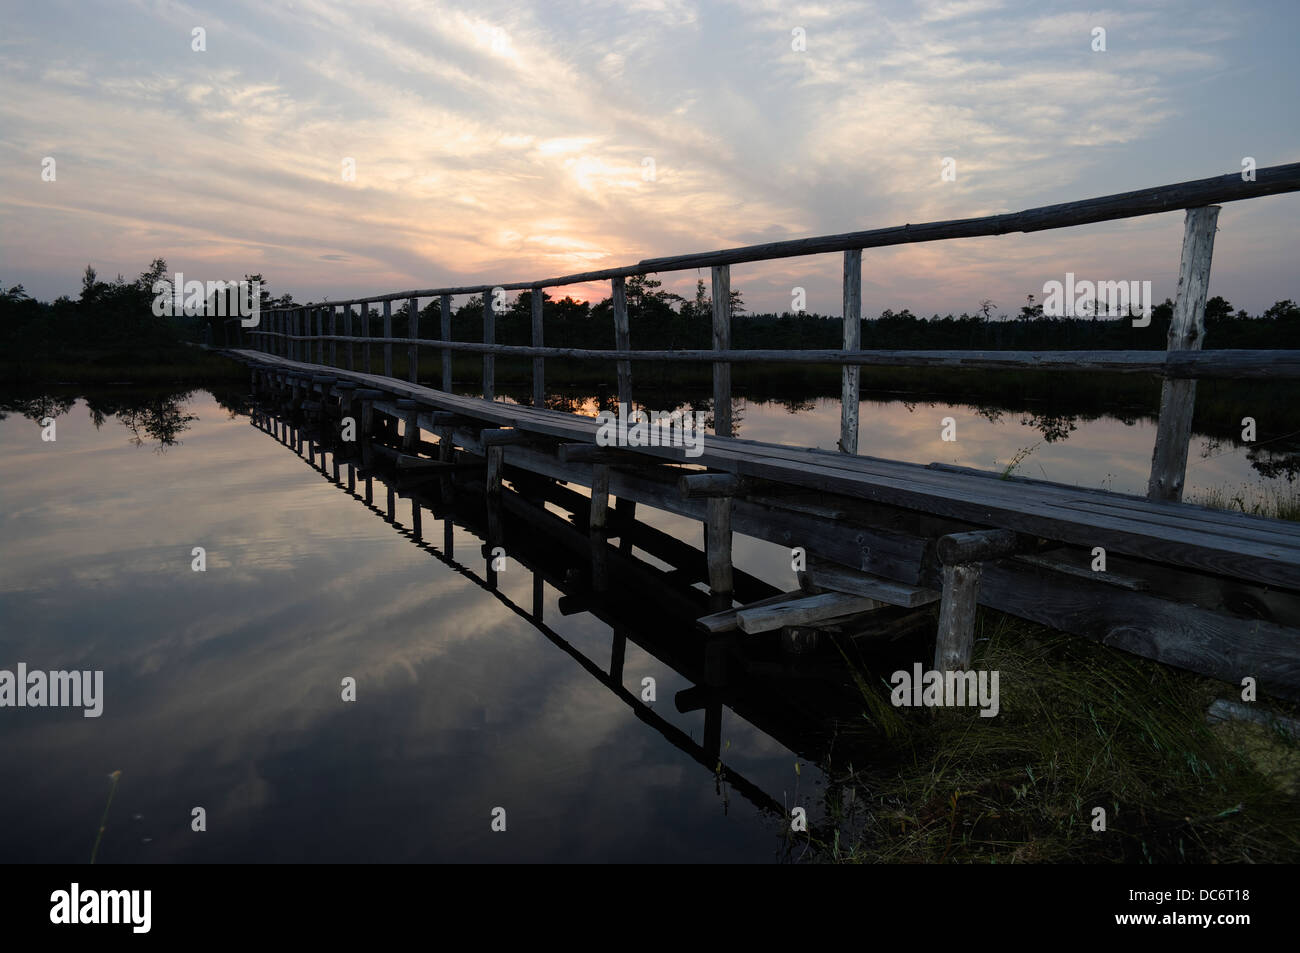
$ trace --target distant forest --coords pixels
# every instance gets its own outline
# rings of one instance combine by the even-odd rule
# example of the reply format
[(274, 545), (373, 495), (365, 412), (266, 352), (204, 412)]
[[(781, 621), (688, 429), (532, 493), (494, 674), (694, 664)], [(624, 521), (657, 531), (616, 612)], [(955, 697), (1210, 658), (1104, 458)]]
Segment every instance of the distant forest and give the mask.
[[(49, 303), (35, 301), (18, 285), (0, 291), (0, 343), (5, 376), (29, 377), (22, 371), (61, 363), (139, 366), (153, 361), (173, 362), (208, 333), (215, 344), (227, 343), (225, 320), (211, 317), (161, 317), (153, 315), (153, 282), (169, 277), (165, 260), (159, 258), (134, 280), (101, 281), (87, 265), (79, 298), (61, 297)], [(862, 347), (871, 349), (1164, 349), (1173, 302), (1156, 305), (1148, 328), (1133, 328), (1130, 318), (1047, 318), (1031, 294), (1015, 315), (997, 313), (995, 303), (986, 300), (974, 314), (918, 316), (906, 309), (862, 321)], [(626, 285), (632, 346), (639, 349), (708, 349), (711, 345), (711, 302), (703, 279), (690, 299), (669, 292), (652, 276), (633, 276)], [(1279, 301), (1258, 316), (1235, 310), (1222, 296), (1207, 301), (1205, 348), (1300, 348), (1300, 306), (1291, 300)], [(842, 343), (842, 317), (812, 313), (747, 314), (740, 291), (732, 291), (734, 348), (839, 348)], [(611, 299), (593, 304), (546, 295), (543, 303), (546, 346), (608, 349), (615, 347)], [(497, 344), (531, 344), (531, 292), (522, 292), (510, 302), (495, 327)], [(463, 298), (452, 319), (452, 338), (461, 341), (482, 341), (482, 297)], [(440, 329), (439, 301), (432, 298), (420, 312), (419, 338), (437, 340)], [(262, 283), (262, 309), (309, 305), (288, 294), (272, 296), (262, 275), (250, 275)], [(393, 334), (408, 336), (407, 305), (403, 301), (393, 312)], [(382, 334), (378, 307), (372, 306), (372, 335)]]

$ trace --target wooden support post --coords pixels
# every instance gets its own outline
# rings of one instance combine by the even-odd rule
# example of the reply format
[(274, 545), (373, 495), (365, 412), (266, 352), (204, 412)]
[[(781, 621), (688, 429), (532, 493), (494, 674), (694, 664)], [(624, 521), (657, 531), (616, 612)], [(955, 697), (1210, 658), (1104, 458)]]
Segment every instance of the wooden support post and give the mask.
[[(612, 279), (612, 305), (615, 328), (615, 345), (617, 350), (630, 350), (630, 331), (627, 305), (625, 281), (621, 275)], [(633, 408), (631, 393), (631, 362), (619, 360), (617, 364), (618, 387), (620, 411), (626, 408), (626, 413), (630, 414)]]
[(532, 616), (534, 620), (539, 622), (543, 621), (544, 611), (544, 578), (535, 570), (532, 577)]
[(352, 320), (353, 314), (351, 305), (345, 305), (343, 315), (344, 335), (349, 338), (346, 344), (346, 352), (347, 368), (354, 371), (354, 346), (351, 338), (353, 335), (353, 324)]
[[(408, 302), (408, 336), (413, 342), (419, 338), (419, 314), (418, 301), (417, 297), (411, 297)], [(419, 348), (417, 344), (411, 343), (408, 347), (408, 378), (411, 383), (418, 383)]]
[[(334, 306), (330, 306), (329, 311), (329, 332), (331, 336), (337, 336), (338, 332), (337, 310)], [(329, 352), (329, 363), (331, 366), (338, 367), (337, 347), (337, 341), (331, 340)]]
[(705, 531), (706, 557), (710, 589), (716, 603), (715, 610), (729, 607), (734, 589), (732, 558), (732, 500), (728, 497), (710, 497), (707, 502), (707, 515)]
[(454, 526), (453, 521), (449, 518), (444, 518), (443, 523), (443, 547), (444, 555), (449, 558), (454, 558)]
[[(531, 294), (532, 347), (544, 347), (543, 321), (544, 293), (543, 288), (533, 288)], [(545, 358), (535, 357), (533, 361), (533, 406), (539, 408), (545, 408)]]
[(592, 468), (592, 479), (589, 526), (592, 533), (603, 532), (606, 526), (609, 498), (609, 467), (604, 464), (594, 464)]
[(383, 335), (385, 339), (383, 350), (384, 377), (393, 377), (392, 357), (393, 359), (391, 299), (384, 299), (383, 304)]
[(422, 539), (422, 524), (421, 507), (417, 500), (411, 498), (412, 514), (412, 534), (414, 539), (418, 541)]
[[(451, 341), (451, 295), (443, 294), (440, 299), (441, 337), (442, 341)], [(442, 391), (450, 393), (452, 390), (452, 352), (446, 348), (441, 350), (441, 367)]]
[(934, 665), (935, 670), (943, 672), (969, 669), (973, 647), (978, 588), (982, 566), (981, 562), (942, 566), (942, 591), (939, 622)]
[(487, 448), (486, 455), (487, 460), (486, 483), (486, 489), (489, 497), (497, 497), (501, 494), (502, 486), (502, 476), (505, 450), (504, 446), (492, 446)]
[[(1187, 209), (1177, 294), (1166, 347), (1169, 352), (1201, 349), (1204, 332), (1204, 314), (1219, 205)], [(1166, 379), (1162, 383), (1160, 415), (1148, 486), (1148, 500), (1181, 501), (1196, 393), (1196, 379)]]
[(323, 307), (318, 307), (314, 309), (315, 313), (316, 332), (318, 340), (317, 343), (317, 363), (324, 365), (326, 363), (325, 354), (325, 311)]
[[(844, 251), (843, 286), (843, 346), (846, 351), (859, 351), (861, 344), (861, 248)], [(846, 364), (842, 369), (841, 420), (839, 448), (842, 452), (853, 454), (858, 453), (860, 366)]]
[[(712, 266), (713, 350), (729, 350), (731, 346), (731, 322), (730, 271), (728, 265)], [(731, 397), (731, 366), (729, 362), (714, 362), (713, 370), (714, 431), (716, 435), (729, 437), (733, 435)]]
[(369, 302), (360, 302), (360, 336), (367, 339), (363, 345), (363, 352), (364, 372), (369, 373), (374, 372), (371, 360), (371, 349), (369, 341), (370, 329)]
[[(494, 295), (492, 289), (483, 293), (483, 343), (489, 345), (495, 344), (495, 333), (496, 315), (494, 309)], [(484, 352), (483, 361), (483, 378), (482, 383), (483, 399), (491, 401), (495, 399), (494, 355)]]

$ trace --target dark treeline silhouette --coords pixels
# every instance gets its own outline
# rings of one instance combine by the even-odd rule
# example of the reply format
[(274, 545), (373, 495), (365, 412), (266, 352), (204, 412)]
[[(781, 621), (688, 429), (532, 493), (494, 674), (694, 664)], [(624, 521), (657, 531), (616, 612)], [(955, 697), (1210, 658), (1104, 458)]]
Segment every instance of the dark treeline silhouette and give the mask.
[[(133, 367), (195, 359), (186, 342), (234, 343), (234, 330), (211, 306), (204, 315), (155, 315), (155, 282), (168, 279), (166, 260), (158, 258), (134, 280), (101, 281), (87, 265), (79, 298), (61, 297), (49, 304), (33, 300), (19, 284), (0, 292), (0, 341), (6, 376), (25, 377), (24, 369), (62, 363)], [(994, 303), (985, 300), (975, 314), (918, 316), (905, 309), (862, 321), (862, 347), (870, 349), (1164, 349), (1172, 313), (1171, 300), (1155, 306), (1148, 327), (1134, 328), (1132, 318), (1047, 318), (1031, 294), (1017, 316), (993, 315)], [(633, 276), (625, 283), (633, 349), (706, 349), (711, 346), (712, 302), (702, 279), (691, 299), (666, 291), (654, 276)], [(1205, 348), (1300, 348), (1300, 307), (1290, 300), (1279, 301), (1256, 317), (1236, 310), (1223, 297), (1213, 297), (1207, 305)], [(843, 340), (842, 318), (813, 313), (747, 314), (739, 291), (732, 291), (734, 348), (839, 348)], [(552, 347), (610, 349), (615, 345), (611, 298), (592, 303), (543, 294), (545, 344)], [(494, 331), (497, 344), (531, 344), (531, 291), (509, 299)], [(466, 296), (452, 315), (452, 340), (482, 341), (482, 296)], [(441, 333), (440, 302), (431, 298), (420, 311), (419, 338), (437, 341)], [(261, 282), (262, 309), (299, 306), (291, 293), (272, 298), (261, 275), (244, 276)], [(393, 336), (409, 336), (406, 302), (393, 308)], [(382, 334), (380, 307), (370, 306), (370, 335)]]

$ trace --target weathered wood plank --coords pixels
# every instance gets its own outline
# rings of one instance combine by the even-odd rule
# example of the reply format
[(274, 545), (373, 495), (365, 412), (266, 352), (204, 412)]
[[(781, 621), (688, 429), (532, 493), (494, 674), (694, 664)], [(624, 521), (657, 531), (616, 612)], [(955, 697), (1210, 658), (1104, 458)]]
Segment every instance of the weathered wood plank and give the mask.
[(912, 608), (932, 603), (940, 599), (940, 593), (929, 588), (907, 585), (856, 571), (822, 560), (810, 559), (808, 569), (798, 574), (802, 586), (855, 595), (872, 599), (885, 604)]
[(873, 611), (884, 604), (872, 599), (836, 592), (811, 595), (801, 592), (797, 597), (764, 605), (742, 607), (737, 612), (737, 624), (741, 631), (751, 634), (770, 631), (790, 625), (808, 624), (853, 613)]
[(716, 634), (739, 629), (738, 615), (740, 611), (787, 603), (807, 595), (800, 590), (781, 593), (739, 607), (731, 608), (701, 617), (696, 622), (697, 626), (708, 633)]

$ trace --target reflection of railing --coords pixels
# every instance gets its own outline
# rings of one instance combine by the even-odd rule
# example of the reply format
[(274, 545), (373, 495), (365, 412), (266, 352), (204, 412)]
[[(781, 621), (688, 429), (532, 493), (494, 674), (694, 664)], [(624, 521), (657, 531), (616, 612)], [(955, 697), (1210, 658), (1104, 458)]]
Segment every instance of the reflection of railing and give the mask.
[[(574, 502), (538, 484), (532, 499), (509, 488), (490, 496), (463, 488), (448, 474), (431, 481), (400, 472), (381, 465), (383, 444), (366, 440), (358, 455), (342, 458), (332, 440), (256, 407), (251, 423), (300, 455), (314, 470), (397, 528), (397, 497), (411, 500), (411, 523), (403, 535), (444, 564), (487, 591), (555, 644), (655, 730), (764, 812), (785, 816), (785, 806), (721, 761), (722, 705), (800, 755), (817, 758), (808, 748), (822, 723), (820, 718), (794, 724), (803, 711), (788, 704), (788, 697), (802, 695), (809, 711), (815, 698), (823, 715), (834, 710), (825, 681), (794, 692), (785, 681), (780, 692), (746, 674), (745, 666), (725, 663), (728, 655), (742, 660), (753, 654), (730, 637), (706, 639), (691, 628), (694, 618), (708, 606), (704, 595), (690, 586), (671, 584), (668, 573), (636, 557), (626, 543), (658, 532), (634, 519), (619, 519), (612, 528), (621, 545), (613, 547), (600, 535), (588, 535), (546, 509), (545, 502)], [(623, 685), (623, 658), (629, 640), (697, 686), (677, 693), (678, 711), (705, 710), (703, 743), (671, 723)], [(560, 612), (589, 611), (612, 629), (613, 641), (608, 673), (544, 622), (543, 584), (561, 591)], [(532, 575), (532, 610), (519, 605), (499, 590), (493, 550), (497, 546)], [(459, 525), (482, 539), (486, 569), (481, 575), (455, 559), (453, 525)], [(624, 599), (608, 599), (592, 588), (599, 577), (601, 588), (655, 592), (649, 607)], [(425, 508), (444, 523), (442, 549), (424, 539), (423, 512)], [(387, 512), (374, 505), (374, 481), (386, 488)], [(843, 695), (844, 714), (851, 710), (851, 696)]]
[[(1300, 377), (1300, 351), (1230, 350), (1202, 353), (1205, 302), (1219, 203), (1300, 190), (1300, 162), (1258, 170), (1250, 182), (1235, 174), (986, 217), (885, 228), (647, 260), (632, 265), (540, 280), (414, 290), (272, 310), (252, 335), (259, 349), (307, 362), (339, 366), (338, 345), (344, 344), (347, 369), (355, 369), (354, 345), (362, 345), (365, 370), (370, 371), (370, 344), (382, 346), (384, 376), (393, 377), (393, 345), (407, 345), (409, 378), (417, 381), (419, 347), (437, 347), (441, 352), (442, 390), (451, 391), (451, 354), (457, 351), (483, 354), (483, 395), (495, 397), (495, 356), (533, 357), (533, 405), (544, 406), (544, 358), (617, 361), (620, 404), (632, 404), (631, 360), (713, 363), (714, 428), (719, 435), (732, 434), (731, 364), (750, 363), (842, 364), (840, 450), (858, 452), (859, 368), (867, 365), (1001, 369), (1015, 368), (1159, 374), (1165, 378), (1147, 496), (1163, 500), (1181, 500), (1197, 377)], [(862, 249), (902, 244), (1045, 230), (1159, 213), (1187, 208), (1178, 290), (1166, 351), (862, 351), (860, 345)], [(736, 350), (731, 348), (730, 265), (831, 252), (843, 252), (844, 349), (840, 350)], [(624, 279), (630, 276), (702, 268), (712, 268), (713, 349), (702, 351), (632, 350)], [(543, 292), (546, 288), (610, 280), (616, 345), (614, 351), (543, 346)], [(495, 326), (505, 291), (528, 291), (531, 297), (532, 347), (495, 345)], [(451, 304), (453, 295), (483, 295), (483, 342), (451, 342)], [(440, 299), (441, 335), (436, 341), (419, 337), (419, 298)], [(409, 337), (392, 337), (392, 302), (407, 301)], [(370, 336), (372, 303), (382, 306), (383, 336)], [(363, 333), (353, 335), (353, 317)], [(343, 318), (342, 335), (338, 328), (339, 307)]]

